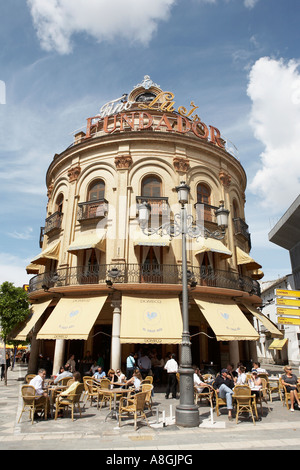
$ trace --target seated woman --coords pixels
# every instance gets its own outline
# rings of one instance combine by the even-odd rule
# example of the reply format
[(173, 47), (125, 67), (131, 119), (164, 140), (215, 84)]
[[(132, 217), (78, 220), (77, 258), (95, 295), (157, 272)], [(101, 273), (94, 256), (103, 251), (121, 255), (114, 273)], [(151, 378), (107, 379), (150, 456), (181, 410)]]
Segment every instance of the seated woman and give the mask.
[(113, 369), (109, 369), (107, 376), (107, 377), (112, 383), (116, 383), (118, 382), (118, 378)]
[[(68, 388), (59, 394), (56, 398), (59, 401), (64, 400), (68, 400), (68, 395), (70, 395), (75, 392), (74, 391), (81, 380), (81, 376), (80, 372), (76, 371), (73, 375), (74, 380)], [(61, 411), (58, 415), (58, 417), (62, 417), (63, 415)]]
[(201, 376), (199, 368), (195, 367), (193, 377), (194, 386), (196, 387), (198, 393), (204, 393), (209, 392), (211, 387), (206, 383), (205, 382), (202, 376)]
[(126, 386), (133, 386), (134, 390), (133, 389), (134, 393), (138, 393), (140, 390), (140, 388), (142, 380), (143, 380), (140, 372), (139, 369), (135, 369), (135, 370), (132, 377), (128, 380), (125, 383)]
[(298, 407), (300, 410), (300, 401), (298, 396), (297, 385), (299, 383), (298, 379), (296, 375), (292, 373), (292, 368), (289, 366), (285, 366), (284, 369), (285, 374), (282, 375), (282, 383), (286, 388), (287, 393), (290, 393), (291, 405), (290, 411), (294, 413), (294, 402), (297, 401)]
[(126, 379), (125, 374), (119, 369), (116, 370), (117, 382), (120, 383), (124, 383)]

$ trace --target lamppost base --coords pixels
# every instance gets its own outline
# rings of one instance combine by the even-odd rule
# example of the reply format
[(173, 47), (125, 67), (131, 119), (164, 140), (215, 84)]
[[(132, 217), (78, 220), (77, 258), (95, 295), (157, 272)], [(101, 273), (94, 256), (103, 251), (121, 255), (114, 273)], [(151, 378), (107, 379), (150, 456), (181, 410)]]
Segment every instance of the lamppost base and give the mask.
[(199, 410), (197, 405), (179, 405), (176, 407), (175, 414), (175, 421), (176, 425), (184, 427), (198, 427), (200, 423), (199, 414)]

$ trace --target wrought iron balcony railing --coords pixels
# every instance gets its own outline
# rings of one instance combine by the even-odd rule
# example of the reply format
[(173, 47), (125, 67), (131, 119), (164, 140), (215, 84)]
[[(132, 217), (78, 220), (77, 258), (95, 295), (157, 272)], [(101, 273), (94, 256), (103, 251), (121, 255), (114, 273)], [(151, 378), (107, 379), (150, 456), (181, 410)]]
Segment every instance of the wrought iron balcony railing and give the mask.
[(61, 229), (61, 225), (62, 221), (63, 213), (59, 211), (57, 211), (47, 218), (45, 222), (44, 233), (45, 234), (49, 235), (50, 233), (51, 232), (58, 231)]
[(86, 220), (97, 219), (105, 217), (106, 214), (108, 210), (108, 201), (105, 199), (99, 199), (97, 200), (89, 201), (81, 203), (78, 204), (78, 212), (77, 217), (79, 222), (82, 222)]
[(155, 197), (141, 196), (137, 196), (136, 199), (137, 204), (142, 204), (140, 203), (146, 202), (150, 204), (151, 206), (151, 215), (169, 215), (169, 210), (170, 210), (168, 201), (168, 197)]
[(233, 219), (234, 228), (235, 232), (235, 235), (239, 235), (240, 234), (247, 240), (249, 245), (249, 249), (251, 249), (251, 237), (248, 226), (244, 220), (238, 217)]
[[(105, 284), (107, 280), (111, 280), (114, 284), (121, 283), (126, 283), (177, 284), (181, 284), (182, 280), (182, 267), (177, 265), (170, 265), (148, 264), (120, 264), (96, 265), (88, 267), (82, 266), (58, 269), (54, 272), (46, 272), (35, 276), (30, 280), (29, 287), (29, 292), (34, 292), (41, 289), (46, 290), (53, 287), (72, 286), (87, 284)], [(226, 271), (203, 267), (193, 266), (188, 268), (188, 277), (190, 281), (194, 281), (200, 286), (208, 286), (232, 289), (244, 291), (253, 294), (260, 295), (260, 286), (258, 282), (247, 276), (242, 276), (235, 272)]]

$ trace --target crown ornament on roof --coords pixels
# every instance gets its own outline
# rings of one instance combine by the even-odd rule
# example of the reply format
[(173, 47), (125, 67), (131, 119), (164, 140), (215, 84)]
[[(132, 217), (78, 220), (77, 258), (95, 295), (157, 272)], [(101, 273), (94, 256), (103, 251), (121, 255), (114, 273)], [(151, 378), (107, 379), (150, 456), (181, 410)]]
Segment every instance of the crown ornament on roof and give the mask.
[(150, 89), (151, 87), (155, 87), (160, 88), (160, 85), (157, 84), (152, 81), (149, 75), (145, 75), (143, 81), (135, 86), (134, 89), (142, 87), (145, 89)]

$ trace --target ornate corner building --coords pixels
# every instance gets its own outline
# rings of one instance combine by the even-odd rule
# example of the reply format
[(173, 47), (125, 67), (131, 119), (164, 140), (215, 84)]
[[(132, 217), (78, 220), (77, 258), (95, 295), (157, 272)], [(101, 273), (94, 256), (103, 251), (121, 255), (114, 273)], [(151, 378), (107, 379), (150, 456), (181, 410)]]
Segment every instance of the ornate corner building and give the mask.
[(150, 224), (158, 227), (167, 220), (172, 224), (179, 209), (175, 188), (184, 180), (190, 187), (189, 214), (212, 233), (218, 229), (215, 211), (221, 202), (229, 212), (228, 228), (222, 241), (204, 236), (188, 241), (187, 252), (189, 287), (189, 317), (193, 362), (202, 368), (211, 363), (218, 367), (225, 366), (229, 362), (247, 361), (256, 358), (257, 320), (265, 321), (256, 308), (261, 303), (258, 279), (263, 276), (260, 265), (250, 257), (251, 240), (244, 214), (246, 175), (240, 162), (231, 152), (218, 129), (201, 121), (193, 101), (188, 107), (177, 103), (173, 93), (164, 91), (147, 76), (130, 93), (103, 105), (100, 113), (87, 119), (87, 131), (76, 134), (72, 145), (52, 159), (46, 175), (48, 195), (47, 216), (40, 235), (40, 252), (26, 269), (34, 275), (30, 281), (29, 294), (33, 310), (31, 320), (18, 335), (20, 339), (31, 335), (32, 362), (40, 351), (54, 360), (54, 373), (71, 353), (81, 360), (89, 351), (96, 360), (98, 355), (104, 357), (105, 367), (121, 367), (131, 350), (145, 347), (157, 350), (164, 358), (169, 351), (178, 354), (182, 331), (181, 306), (182, 278), (181, 239), (159, 233), (148, 235), (141, 229), (138, 216), (138, 206), (145, 201), (151, 206)]

